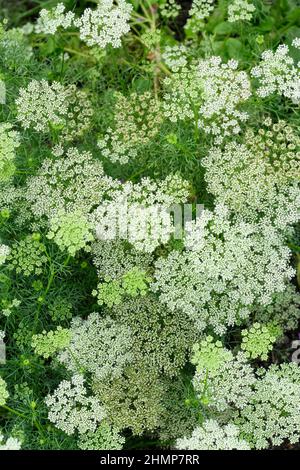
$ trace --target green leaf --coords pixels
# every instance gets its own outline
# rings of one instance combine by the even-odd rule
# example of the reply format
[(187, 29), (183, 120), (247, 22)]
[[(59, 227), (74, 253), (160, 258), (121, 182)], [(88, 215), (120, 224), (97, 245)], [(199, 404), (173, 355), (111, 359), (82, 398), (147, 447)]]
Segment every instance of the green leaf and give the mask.
[(228, 35), (232, 33), (233, 29), (233, 27), (231, 23), (227, 22), (220, 22), (214, 29), (214, 33), (220, 35)]
[(226, 41), (226, 49), (230, 58), (239, 59), (243, 56), (243, 45), (240, 40), (239, 40), (235, 38), (228, 38)]

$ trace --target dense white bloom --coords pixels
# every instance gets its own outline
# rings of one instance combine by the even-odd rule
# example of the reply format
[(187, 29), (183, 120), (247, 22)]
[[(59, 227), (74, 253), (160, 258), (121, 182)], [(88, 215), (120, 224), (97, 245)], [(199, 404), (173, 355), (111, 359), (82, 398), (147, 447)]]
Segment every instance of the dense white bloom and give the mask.
[(69, 28), (72, 24), (75, 17), (74, 13), (70, 11), (65, 14), (65, 7), (63, 3), (59, 3), (56, 7), (49, 10), (43, 9), (40, 11), (40, 15), (35, 26), (35, 33), (51, 34), (55, 34), (60, 27), (65, 29)]
[(197, 328), (202, 331), (210, 324), (218, 334), (222, 334), (226, 331), (226, 327), (248, 317), (254, 302), (264, 305), (271, 303), (273, 293), (285, 291), (285, 282), (293, 277), (294, 271), (289, 264), (291, 253), (285, 244), (284, 238), (268, 221), (264, 220), (259, 224), (252, 224), (241, 221), (232, 221), (223, 206), (218, 206), (214, 212), (204, 210), (201, 217), (195, 222), (189, 224), (185, 241), (186, 246), (190, 251), (179, 252), (175, 251), (171, 252), (167, 258), (158, 260), (156, 264), (155, 281), (152, 288), (160, 293), (160, 300), (166, 304), (171, 310), (181, 309), (193, 319)]
[(94, 159), (91, 153), (85, 151), (79, 152), (77, 148), (70, 148), (63, 157), (58, 159), (48, 158), (44, 160), (41, 167), (36, 176), (28, 178), (25, 196), (31, 207), (33, 214), (38, 217), (44, 215), (50, 217), (56, 214), (61, 210), (68, 212), (82, 211), (84, 213), (89, 212), (93, 207), (97, 207), (105, 195), (114, 189), (119, 187), (120, 183), (105, 175), (102, 164), (98, 161)]
[(231, 423), (224, 426), (221, 425), (216, 421), (212, 419), (208, 419), (200, 426), (195, 429), (190, 438), (177, 439), (176, 444), (176, 449), (183, 450), (250, 450), (250, 446), (246, 441), (239, 438), (240, 431), (238, 427)]
[(75, 373), (79, 370), (91, 373), (98, 379), (109, 379), (121, 376), (124, 368), (132, 359), (131, 348), (131, 336), (130, 329), (124, 325), (120, 325), (108, 317), (103, 318), (97, 313), (93, 313), (85, 320), (78, 317), (72, 320), (70, 331), (71, 337), (71, 341), (67, 348), (59, 354), (58, 360), (64, 364), (67, 369)]
[(105, 416), (105, 411), (98, 399), (93, 396), (87, 396), (87, 391), (84, 384), (84, 378), (80, 375), (74, 375), (70, 381), (64, 380), (62, 381), (52, 395), (48, 395), (45, 400), (47, 406), (49, 410), (48, 415), (49, 420), (55, 424), (59, 428), (71, 436), (77, 430), (80, 434), (84, 434), (90, 431), (94, 432), (99, 424)]
[(93, 113), (89, 101), (85, 92), (81, 90), (77, 90), (75, 85), (70, 85), (66, 87), (55, 81), (50, 85), (46, 80), (32, 80), (27, 87), (19, 89), (19, 96), (16, 101), (17, 109), (17, 118), (24, 129), (32, 128), (39, 132), (48, 132), (52, 127), (62, 132), (63, 139), (69, 141), (82, 135), (90, 126), (90, 119)]
[(167, 243), (175, 230), (171, 209), (172, 205), (184, 202), (188, 196), (188, 187), (187, 183), (179, 177), (172, 175), (160, 182), (151, 181), (149, 178), (142, 179), (140, 183), (134, 184), (127, 182), (120, 187), (120, 191), (115, 191), (111, 196), (110, 200), (105, 201), (97, 207), (91, 216), (91, 220), (95, 227), (97, 237), (101, 240), (107, 240), (126, 239), (138, 250), (151, 253), (161, 244)]
[(193, 0), (192, 5), (189, 11), (189, 17), (185, 26), (185, 28), (194, 32), (194, 33), (198, 33), (201, 28), (201, 25), (204, 19), (208, 18), (214, 9), (215, 7), (215, 0)]
[(20, 450), (22, 444), (19, 439), (12, 437), (8, 437), (5, 443), (4, 441), (4, 437), (2, 433), (0, 431), (0, 450), (11, 450), (15, 451), (16, 450)]
[(255, 10), (255, 6), (247, 0), (235, 0), (231, 1), (228, 7), (228, 22), (245, 21), (251, 21), (253, 14)]
[(187, 51), (187, 47), (182, 44), (177, 44), (179, 45), (171, 46), (166, 46), (162, 55), (162, 58), (166, 64), (172, 71), (173, 72), (178, 72), (181, 68), (186, 66), (187, 64), (187, 56), (186, 58)]
[(271, 445), (279, 447), (287, 438), (291, 444), (299, 441), (300, 435), (300, 405), (299, 401), (300, 389), (300, 369), (298, 364), (290, 363), (289, 364), (273, 365), (266, 371), (264, 369), (259, 371), (261, 377), (257, 380), (250, 400), (247, 406), (241, 411), (240, 417), (235, 420), (239, 426), (244, 437), (250, 442), (252, 446), (258, 449), (263, 449), (267, 448)]
[(4, 264), (7, 257), (10, 254), (11, 250), (9, 246), (2, 244), (0, 244), (0, 265)]
[(213, 146), (207, 157), (203, 159), (202, 163), (206, 170), (205, 177), (209, 191), (216, 197), (217, 201), (225, 204), (248, 220), (255, 222), (264, 216), (269, 218), (275, 226), (283, 228), (298, 221), (300, 217), (300, 192), (298, 184), (300, 173), (300, 138), (297, 132), (283, 121), (274, 124), (267, 119), (261, 126), (260, 130), (255, 133), (252, 129), (248, 129), (244, 136), (242, 145), (236, 142), (227, 143), (223, 148)]
[(299, 64), (295, 65), (293, 58), (289, 56), (289, 49), (287, 45), (279, 45), (276, 51), (267, 50), (262, 53), (262, 60), (260, 64), (252, 69), (251, 73), (253, 77), (258, 78), (259, 86), (257, 93), (260, 97), (265, 97), (275, 93), (291, 99), (294, 104), (298, 104), (300, 101), (300, 79)]
[(220, 57), (213, 56), (208, 59), (202, 59), (195, 65), (183, 68), (164, 80), (165, 90), (163, 106), (165, 116), (173, 122), (189, 119), (194, 120), (199, 128), (218, 137), (234, 134), (240, 132), (240, 122), (246, 120), (249, 115), (239, 109), (240, 105), (246, 101), (251, 96), (250, 82), (246, 72), (237, 70), (238, 63), (231, 59), (227, 64), (223, 64)]
[(118, 0), (117, 5), (115, 4), (113, 0), (99, 0), (99, 4), (95, 10), (91, 10), (90, 8), (85, 9), (81, 17), (74, 21), (75, 26), (79, 27), (80, 37), (88, 46), (99, 46), (104, 49), (109, 43), (114, 47), (120, 47), (121, 43), (121, 38), (124, 34), (128, 33), (130, 29), (129, 22), (132, 6), (124, 0)]

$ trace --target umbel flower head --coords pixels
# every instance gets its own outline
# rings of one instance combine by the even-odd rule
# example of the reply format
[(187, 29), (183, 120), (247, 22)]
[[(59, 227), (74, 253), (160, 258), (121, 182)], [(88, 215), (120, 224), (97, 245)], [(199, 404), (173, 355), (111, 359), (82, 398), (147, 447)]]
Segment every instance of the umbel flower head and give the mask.
[(74, 23), (79, 29), (81, 39), (89, 46), (97, 46), (103, 48), (110, 44), (114, 47), (120, 47), (121, 43), (121, 37), (130, 30), (129, 22), (132, 6), (124, 0), (118, 0), (116, 5), (113, 0), (99, 0), (97, 7), (95, 10), (89, 8), (85, 9), (81, 17), (75, 20)]
[(77, 90), (75, 85), (64, 86), (60, 83), (55, 81), (51, 84), (44, 80), (32, 80), (27, 87), (19, 89), (19, 96), (16, 101), (17, 111), (17, 118), (24, 129), (32, 128), (38, 132), (48, 132), (53, 131), (61, 133), (64, 140), (70, 141), (82, 135), (90, 126), (90, 118), (93, 113), (87, 96), (85, 92), (81, 90)]

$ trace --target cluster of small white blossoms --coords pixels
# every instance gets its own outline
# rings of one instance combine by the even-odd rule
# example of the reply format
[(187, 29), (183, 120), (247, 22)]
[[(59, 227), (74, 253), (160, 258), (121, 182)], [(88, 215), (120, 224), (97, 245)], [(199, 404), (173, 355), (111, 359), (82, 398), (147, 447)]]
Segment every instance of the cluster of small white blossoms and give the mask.
[(295, 131), (283, 121), (273, 124), (270, 119), (266, 119), (257, 133), (250, 129), (246, 131), (242, 144), (235, 142), (230, 142), (223, 148), (213, 146), (207, 157), (203, 159), (202, 163), (206, 170), (205, 177), (208, 187), (208, 191), (216, 197), (217, 202), (221, 202), (227, 205), (236, 212), (251, 220), (255, 220), (263, 215), (267, 215), (277, 225), (283, 228), (288, 224), (297, 222), (300, 217), (300, 195), (298, 184), (300, 173), (300, 137)]
[(161, 301), (167, 305), (171, 310), (180, 309), (192, 318), (197, 328), (202, 331), (210, 325), (214, 328), (217, 334), (224, 334), (228, 326), (233, 325), (239, 320), (249, 317), (254, 302), (264, 305), (270, 304), (275, 293), (284, 291), (286, 287), (286, 281), (292, 278), (294, 274), (294, 270), (290, 265), (291, 252), (285, 244), (284, 238), (268, 221), (264, 220), (259, 224), (254, 224), (232, 220), (225, 207), (218, 205), (213, 213), (204, 209), (201, 216), (197, 221), (186, 224), (186, 232), (185, 245), (188, 250), (182, 252), (172, 251), (167, 258), (158, 260), (156, 264), (155, 280), (152, 286), (153, 290), (159, 293)]
[(292, 444), (298, 442), (300, 437), (300, 405), (299, 401), (300, 387), (300, 375), (299, 366), (293, 363), (279, 365), (272, 365), (268, 370), (262, 369), (258, 371), (259, 377), (256, 382), (252, 395), (247, 406), (242, 409), (239, 417), (235, 419), (236, 424), (238, 425), (243, 435), (251, 445), (257, 449), (267, 449), (270, 445), (279, 446), (287, 439)]
[(253, 387), (256, 381), (253, 369), (248, 362), (245, 354), (239, 352), (236, 357), (232, 357), (224, 361), (212, 374), (208, 368), (204, 368), (197, 370), (193, 379), (193, 385), (199, 399), (204, 401), (211, 411), (220, 413), (225, 412), (231, 408), (238, 409), (243, 409), (248, 403), (252, 394)]
[(179, 45), (170, 46), (166, 46), (162, 55), (162, 58), (165, 63), (170, 69), (173, 72), (178, 72), (179, 70), (187, 65), (187, 47), (183, 44), (177, 44)]
[(121, 37), (130, 31), (130, 27), (129, 22), (132, 9), (132, 6), (124, 0), (118, 0), (116, 5), (113, 0), (99, 0), (99, 4), (95, 10), (91, 10), (90, 8), (85, 9), (81, 17), (74, 20), (74, 25), (79, 28), (80, 38), (89, 46), (99, 46), (104, 49), (109, 44), (116, 48), (121, 46)]
[(78, 317), (72, 320), (70, 328), (71, 340), (67, 348), (59, 354), (58, 359), (71, 372), (91, 373), (96, 379), (103, 380), (109, 380), (113, 378), (120, 377), (126, 365), (130, 363), (132, 359), (131, 346), (132, 341), (130, 329), (127, 326), (117, 323), (109, 317), (102, 318), (99, 314), (94, 312), (85, 320)]
[(293, 284), (289, 283), (284, 292), (279, 293), (274, 296), (272, 303), (267, 306), (257, 306), (255, 309), (255, 321), (265, 324), (272, 321), (279, 325), (284, 331), (292, 330), (298, 327), (300, 316), (300, 295)]
[(194, 120), (197, 125), (207, 133), (211, 133), (219, 138), (240, 132), (240, 121), (246, 121), (248, 114), (238, 109), (241, 104), (248, 100), (251, 94), (250, 81), (246, 72), (237, 70), (238, 62), (232, 59), (225, 65), (220, 57), (213, 56), (208, 59), (201, 60), (195, 65), (183, 68), (178, 72), (165, 79), (164, 83), (166, 91), (164, 95), (163, 106), (165, 116), (173, 122), (188, 119)]
[(0, 265), (3, 265), (5, 262), (7, 257), (10, 253), (11, 251), (10, 247), (4, 244), (0, 244)]
[(292, 46), (294, 46), (296, 48), (300, 48), (300, 37), (295, 38), (292, 42)]
[(15, 166), (14, 162), (16, 155), (16, 150), (20, 144), (20, 136), (18, 132), (12, 130), (12, 125), (8, 123), (0, 123), (0, 183), (7, 182), (12, 177), (15, 172)]
[(93, 263), (96, 267), (98, 276), (106, 281), (119, 279), (126, 273), (130, 271), (134, 268), (136, 268), (141, 271), (147, 271), (153, 258), (151, 254), (141, 252), (132, 247), (129, 248), (125, 240), (106, 241), (98, 240), (91, 245), (91, 251), (93, 258)]
[(232, 423), (224, 425), (223, 426), (213, 419), (207, 419), (203, 424), (195, 429), (190, 437), (186, 437), (181, 439), (177, 439), (175, 448), (181, 450), (250, 450), (249, 444), (244, 440), (239, 437), (240, 431), (238, 427)]
[(187, 182), (176, 176), (171, 176), (159, 183), (146, 178), (136, 185), (129, 182), (123, 184), (120, 191), (113, 193), (111, 199), (107, 201), (103, 201), (92, 214), (90, 218), (93, 224), (96, 228), (96, 235), (99, 240), (108, 240), (125, 239), (134, 246), (135, 249), (149, 253), (153, 252), (159, 245), (167, 243), (175, 230), (173, 219), (170, 208), (175, 204), (186, 202), (188, 195), (188, 187)]
[(16, 450), (20, 450), (22, 444), (20, 440), (14, 437), (8, 437), (6, 440), (6, 442), (4, 442), (4, 436), (0, 431), (0, 451), (3, 450), (11, 450), (15, 451)]
[(45, 401), (48, 408), (48, 419), (55, 424), (55, 426), (65, 432), (66, 434), (71, 435), (78, 431), (79, 434), (84, 434), (90, 431), (94, 433), (98, 425), (106, 415), (103, 407), (97, 398), (93, 396), (87, 396), (87, 390), (85, 386), (83, 376), (77, 374), (72, 377), (70, 381), (63, 380), (53, 394), (46, 397)]
[(185, 26), (185, 28), (192, 31), (196, 33), (200, 30), (200, 26), (204, 19), (208, 18), (214, 9), (215, 7), (215, 0), (193, 0), (192, 5), (189, 11), (189, 17)]
[(132, 93), (128, 98), (119, 93), (115, 93), (116, 101), (113, 127), (108, 128), (103, 138), (98, 140), (98, 146), (105, 157), (110, 159), (114, 163), (126, 164), (130, 159), (134, 159), (137, 155), (139, 147), (144, 148), (155, 136), (159, 132), (159, 127), (162, 121), (161, 105), (152, 95), (149, 91), (142, 94)]
[(51, 128), (55, 131), (61, 132), (64, 140), (70, 141), (83, 135), (90, 125), (90, 121), (93, 111), (89, 101), (85, 92), (77, 89), (75, 85), (64, 86), (55, 81), (51, 84), (44, 80), (32, 80), (27, 87), (19, 89), (19, 96), (16, 101), (17, 109), (17, 118), (24, 129), (32, 128), (38, 132), (49, 132)]
[(267, 50), (262, 53), (262, 62), (251, 70), (251, 75), (258, 79), (260, 87), (257, 90), (257, 94), (263, 98), (275, 93), (291, 99), (294, 104), (298, 104), (300, 101), (300, 75), (299, 64), (295, 65), (293, 58), (289, 56), (289, 49), (287, 45), (279, 45), (276, 51)]
[(66, 29), (72, 26), (75, 17), (74, 13), (70, 11), (65, 14), (65, 6), (63, 3), (59, 3), (58, 5), (50, 10), (42, 9), (39, 16), (34, 28), (36, 33), (50, 34), (54, 35), (60, 27), (61, 28)]
[(232, 0), (229, 5), (228, 8), (228, 22), (245, 21), (251, 21), (253, 14), (255, 10), (255, 6), (247, 0)]
[(179, 3), (178, 4), (176, 0), (166, 0), (163, 4), (159, 6), (160, 10), (159, 10), (162, 17), (167, 18), (176, 18), (181, 10), (181, 7)]
[(88, 213), (93, 207), (97, 207), (102, 201), (105, 195), (114, 189), (120, 187), (120, 183), (105, 175), (102, 164), (98, 161), (94, 159), (91, 153), (86, 151), (80, 152), (75, 148), (70, 148), (63, 157), (58, 159), (50, 158), (45, 159), (37, 175), (28, 179), (25, 197), (31, 206), (31, 210), (36, 217), (40, 217), (44, 215), (51, 217), (61, 210), (68, 212), (80, 211), (84, 214)]

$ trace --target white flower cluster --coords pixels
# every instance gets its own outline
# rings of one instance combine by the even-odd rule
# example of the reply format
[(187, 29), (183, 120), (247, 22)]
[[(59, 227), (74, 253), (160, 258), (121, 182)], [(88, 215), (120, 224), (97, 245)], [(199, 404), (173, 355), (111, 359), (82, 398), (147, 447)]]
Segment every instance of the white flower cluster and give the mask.
[(98, 146), (101, 150), (103, 155), (115, 163), (126, 164), (130, 159), (134, 159), (137, 155), (139, 147), (144, 148), (155, 136), (159, 132), (159, 127), (162, 121), (161, 105), (152, 95), (149, 91), (142, 94), (132, 93), (128, 98), (119, 93), (115, 93), (116, 101), (113, 127), (108, 128), (103, 138), (98, 140)]
[(245, 21), (251, 21), (253, 14), (255, 10), (255, 6), (247, 0), (232, 0), (229, 5), (228, 8), (228, 22)]
[(124, 368), (132, 360), (131, 347), (131, 336), (130, 329), (124, 325), (120, 325), (109, 317), (101, 318), (98, 313), (93, 313), (85, 320), (78, 317), (72, 320), (70, 329), (71, 339), (70, 343), (66, 349), (58, 355), (58, 359), (71, 372), (91, 373), (97, 379), (109, 380), (121, 376)]
[(165, 2), (161, 5), (160, 6), (160, 12), (162, 17), (167, 18), (176, 18), (181, 10), (181, 7), (179, 3), (178, 4), (176, 0), (165, 0)]
[(179, 177), (171, 175), (163, 181), (158, 183), (145, 178), (139, 183), (135, 184), (128, 182), (122, 185), (120, 191), (116, 191), (112, 195), (111, 199), (107, 201), (103, 201), (91, 215), (91, 220), (96, 228), (96, 235), (99, 240), (108, 240), (125, 239), (135, 247), (135, 249), (149, 253), (153, 252), (159, 245), (167, 243), (175, 230), (172, 213), (170, 209), (173, 204), (178, 204), (186, 201), (188, 194), (188, 184)]
[(15, 171), (15, 166), (14, 162), (16, 154), (16, 150), (20, 145), (20, 136), (18, 132), (12, 130), (12, 125), (8, 123), (0, 123), (0, 183), (7, 182), (13, 175)]
[(251, 70), (251, 75), (258, 79), (260, 87), (257, 89), (257, 93), (260, 97), (264, 98), (275, 93), (291, 99), (294, 104), (299, 104), (300, 100), (300, 77), (299, 64), (295, 65), (293, 58), (289, 54), (289, 49), (287, 45), (279, 45), (276, 51), (267, 50), (262, 53), (262, 62)]
[(240, 105), (249, 99), (251, 93), (250, 82), (246, 72), (237, 70), (238, 64), (236, 60), (230, 60), (227, 64), (223, 63), (220, 57), (213, 56), (208, 59), (201, 60), (195, 65), (181, 69), (180, 71), (165, 79), (164, 83), (166, 90), (163, 103), (164, 115), (173, 122), (187, 119), (194, 120), (195, 124), (205, 132), (210, 133), (219, 138), (240, 132), (240, 122), (246, 121), (248, 114), (239, 110)]
[(81, 39), (89, 46), (99, 46), (104, 49), (109, 44), (116, 48), (121, 46), (121, 37), (130, 31), (129, 23), (132, 6), (124, 0), (118, 0), (117, 5), (115, 4), (113, 0), (99, 0), (99, 4), (95, 10), (91, 10), (90, 8), (85, 9), (81, 17), (75, 20), (74, 23), (79, 29)]
[(84, 382), (84, 378), (80, 375), (74, 375), (70, 381), (64, 380), (62, 381), (52, 395), (48, 395), (45, 400), (47, 406), (49, 410), (48, 415), (49, 420), (55, 424), (55, 426), (65, 432), (66, 434), (71, 435), (78, 431), (79, 434), (84, 434), (90, 431), (94, 432), (99, 424), (105, 416), (105, 411), (98, 399), (93, 396), (87, 396), (87, 391)]
[(7, 451), (8, 450), (13, 450), (11, 451), (20, 450), (21, 448), (21, 446), (22, 444), (20, 440), (14, 437), (8, 437), (6, 440), (6, 442), (4, 442), (4, 436), (0, 431), (0, 451), (3, 450)]
[(177, 44), (179, 45), (169, 46), (167, 45), (164, 49), (164, 51), (162, 55), (162, 58), (166, 64), (171, 70), (173, 72), (178, 72), (179, 70), (187, 65), (187, 47), (182, 44)]
[(31, 210), (36, 217), (40, 217), (44, 215), (50, 217), (62, 210), (68, 212), (73, 212), (80, 211), (85, 214), (89, 212), (93, 207), (97, 207), (102, 200), (105, 194), (120, 186), (120, 183), (105, 175), (102, 164), (97, 160), (93, 159), (92, 153), (85, 151), (81, 152), (76, 148), (70, 148), (63, 157), (58, 159), (50, 158), (45, 159), (37, 175), (28, 179), (25, 197), (28, 202), (31, 206)]
[(263, 221), (259, 224), (252, 224), (241, 221), (231, 220), (227, 210), (222, 206), (217, 206), (214, 212), (204, 210), (196, 222), (191, 222), (187, 230), (185, 245), (190, 251), (179, 252), (175, 251), (171, 252), (167, 258), (158, 260), (156, 264), (155, 281), (152, 286), (153, 290), (159, 292), (161, 301), (167, 305), (171, 310), (181, 309), (195, 321), (195, 325), (201, 332), (211, 325), (218, 335), (226, 333), (226, 327), (248, 317), (255, 302), (264, 305), (270, 304), (275, 293), (284, 291), (286, 287), (286, 281), (294, 276), (294, 271), (289, 262), (291, 254), (282, 235), (267, 221)]
[(185, 26), (185, 28), (194, 32), (194, 33), (198, 33), (200, 29), (202, 23), (204, 19), (208, 18), (214, 9), (215, 7), (215, 0), (193, 0), (192, 5), (189, 11), (189, 17)]
[(251, 398), (247, 406), (241, 411), (240, 416), (236, 421), (243, 435), (252, 446), (258, 449), (263, 449), (267, 448), (271, 445), (279, 447), (287, 438), (291, 444), (299, 441), (300, 435), (300, 405), (299, 401), (300, 387), (300, 370), (298, 365), (294, 363), (280, 365), (272, 365), (267, 371), (263, 369), (260, 371), (261, 377), (257, 381)]
[(300, 138), (297, 132), (283, 121), (273, 124), (269, 118), (262, 123), (260, 130), (256, 133), (249, 128), (244, 135), (243, 143), (231, 142), (222, 147), (213, 147), (207, 157), (203, 159), (202, 163), (206, 170), (205, 177), (209, 191), (215, 196), (217, 201), (225, 204), (248, 220), (255, 221), (264, 214), (271, 220), (273, 224), (284, 228), (289, 224), (297, 222), (300, 217), (300, 193), (298, 185), (300, 173)]
[(242, 409), (247, 405), (252, 394), (253, 387), (256, 381), (253, 369), (247, 361), (246, 355), (240, 352), (234, 357), (229, 358), (222, 363), (213, 373), (207, 368), (197, 369), (193, 381), (194, 388), (199, 399), (206, 402), (209, 408), (215, 412), (221, 413), (233, 407), (237, 409)]
[(66, 87), (55, 81), (51, 84), (44, 80), (32, 80), (27, 87), (19, 89), (19, 96), (16, 101), (17, 111), (17, 118), (24, 129), (32, 128), (38, 132), (48, 132), (52, 129), (62, 132), (63, 139), (69, 141), (79, 137), (90, 127), (90, 119), (93, 113), (89, 101), (85, 92), (81, 90), (77, 90), (75, 85), (70, 85)]
[(189, 438), (185, 437), (176, 441), (176, 449), (183, 450), (250, 450), (249, 444), (244, 440), (239, 437), (240, 431), (238, 427), (233, 424), (228, 424), (223, 426), (213, 419), (208, 419), (203, 422), (203, 424), (195, 429)]
[(50, 10), (43, 9), (40, 11), (40, 15), (36, 23), (35, 28), (36, 33), (50, 34), (54, 35), (60, 27), (66, 29), (72, 26), (75, 15), (72, 11), (65, 13), (65, 7), (63, 3), (59, 3), (56, 7)]
[(4, 244), (0, 244), (0, 265), (4, 264), (8, 255), (9, 255), (11, 251), (10, 247)]
[(300, 50), (300, 37), (296, 37), (298, 38), (293, 39), (292, 44), (292, 46), (296, 47), (294, 48), (299, 48)]

